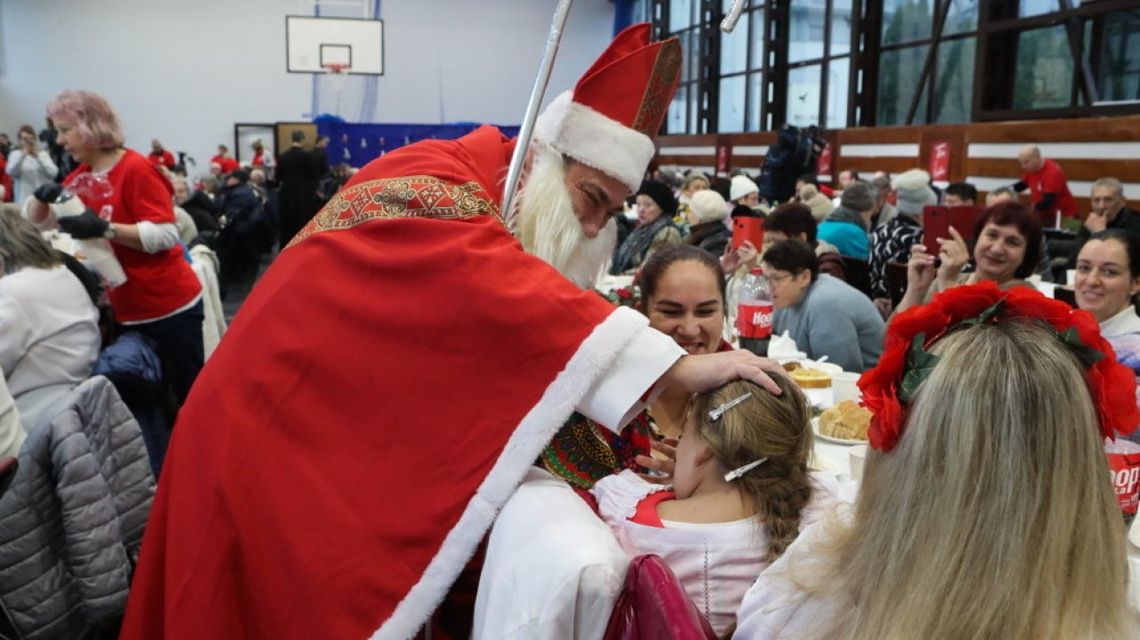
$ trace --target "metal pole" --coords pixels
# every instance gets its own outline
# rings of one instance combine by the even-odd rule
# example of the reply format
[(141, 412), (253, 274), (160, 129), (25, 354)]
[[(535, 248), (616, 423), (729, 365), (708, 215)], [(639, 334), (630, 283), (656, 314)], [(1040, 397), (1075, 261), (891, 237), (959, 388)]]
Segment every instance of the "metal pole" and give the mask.
[(734, 0), (732, 7), (721, 23), (720, 28), (724, 33), (731, 33), (734, 29), (741, 15), (747, 0)]
[[(913, 124), (918, 105), (926, 88), (926, 84), (933, 68), (935, 55), (940, 45), (948, 12), (951, 4), (951, 0), (944, 0), (937, 6), (936, 11), (933, 39), (926, 54), (916, 90), (912, 98), (904, 124), (909, 126)], [(928, 113), (931, 105), (928, 101)]]
[(501, 212), (505, 219), (510, 219), (513, 201), (529, 144), (533, 133), (534, 124), (546, 90), (572, 0), (560, 0), (554, 15), (538, 74), (535, 80), (513, 153), (504, 190)]

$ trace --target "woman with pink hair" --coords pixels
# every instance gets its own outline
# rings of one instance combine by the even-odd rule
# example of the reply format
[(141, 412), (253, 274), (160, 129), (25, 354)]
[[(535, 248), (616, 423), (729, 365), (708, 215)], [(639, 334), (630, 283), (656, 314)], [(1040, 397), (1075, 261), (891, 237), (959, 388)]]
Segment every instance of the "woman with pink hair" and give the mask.
[(26, 207), (30, 219), (42, 228), (56, 222), (50, 205), (58, 200), (64, 188), (82, 200), (87, 209), (80, 215), (58, 218), (58, 227), (77, 239), (106, 238), (128, 279), (108, 291), (117, 324), (125, 329), (136, 330), (151, 339), (163, 363), (165, 376), (180, 402), (184, 400), (203, 362), (201, 286), (181, 249), (174, 216), (172, 186), (143, 155), (124, 147), (124, 136), (116, 113), (104, 98), (89, 91), (68, 91), (61, 93), (46, 107), (57, 128), (59, 144), (81, 164), (64, 179), (63, 185), (51, 184), (38, 188)]

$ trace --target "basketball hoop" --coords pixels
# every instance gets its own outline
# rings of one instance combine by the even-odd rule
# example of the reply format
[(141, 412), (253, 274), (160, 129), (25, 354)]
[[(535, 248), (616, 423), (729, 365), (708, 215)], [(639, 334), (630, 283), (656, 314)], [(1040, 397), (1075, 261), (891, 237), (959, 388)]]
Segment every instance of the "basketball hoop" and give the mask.
[(351, 70), (351, 65), (343, 62), (327, 62), (322, 64), (322, 66), (330, 77), (331, 81), (331, 87), (336, 95), (336, 100), (337, 108), (339, 111), (340, 96), (344, 88), (347, 72)]

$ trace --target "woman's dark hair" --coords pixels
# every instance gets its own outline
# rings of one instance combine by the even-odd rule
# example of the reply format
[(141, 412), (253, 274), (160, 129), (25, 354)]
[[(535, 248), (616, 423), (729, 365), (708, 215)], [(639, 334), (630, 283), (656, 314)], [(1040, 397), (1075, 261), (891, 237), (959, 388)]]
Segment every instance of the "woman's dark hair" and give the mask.
[(663, 275), (672, 264), (682, 261), (698, 262), (714, 272), (723, 305), (726, 298), (726, 281), (724, 272), (719, 260), (706, 251), (694, 245), (682, 244), (675, 244), (664, 247), (653, 253), (638, 272), (637, 279), (641, 293), (641, 311), (646, 312), (649, 299), (653, 297)]
[(797, 274), (805, 270), (810, 270), (812, 283), (817, 279), (819, 272), (819, 263), (813, 248), (800, 240), (790, 239), (774, 244), (763, 254), (762, 261), (773, 267), (793, 274)]
[(782, 233), (790, 238), (795, 238), (801, 233), (805, 234), (806, 242), (813, 247), (816, 245), (817, 231), (817, 225), (810, 208), (800, 203), (786, 203), (778, 206), (764, 219), (764, 230)]
[(1026, 242), (1024, 259), (1013, 274), (1019, 278), (1025, 278), (1033, 273), (1040, 259), (1043, 233), (1039, 214), (1021, 203), (1009, 201), (999, 203), (985, 209), (979, 217), (975, 226), (975, 238), (979, 238), (986, 225), (992, 223), (999, 226), (1015, 226)]
[(1140, 258), (1140, 235), (1126, 232), (1120, 229), (1106, 229), (1092, 235), (1089, 240), (1099, 240), (1103, 241), (1114, 240), (1121, 243), (1124, 247), (1127, 253), (1129, 274), (1130, 279), (1134, 279), (1140, 276), (1140, 264), (1137, 263)]

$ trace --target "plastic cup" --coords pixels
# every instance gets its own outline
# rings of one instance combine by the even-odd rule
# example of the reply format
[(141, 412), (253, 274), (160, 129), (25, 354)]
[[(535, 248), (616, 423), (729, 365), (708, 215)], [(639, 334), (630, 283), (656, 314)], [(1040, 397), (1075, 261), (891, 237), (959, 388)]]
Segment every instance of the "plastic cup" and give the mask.
[(857, 482), (861, 482), (863, 475), (863, 468), (867, 453), (867, 445), (857, 445), (849, 448), (848, 452), (849, 456), (850, 474), (852, 479)]
[(858, 388), (857, 383), (861, 374), (846, 371), (832, 374), (832, 382), (835, 404), (848, 400), (858, 401), (861, 396), (861, 392)]

